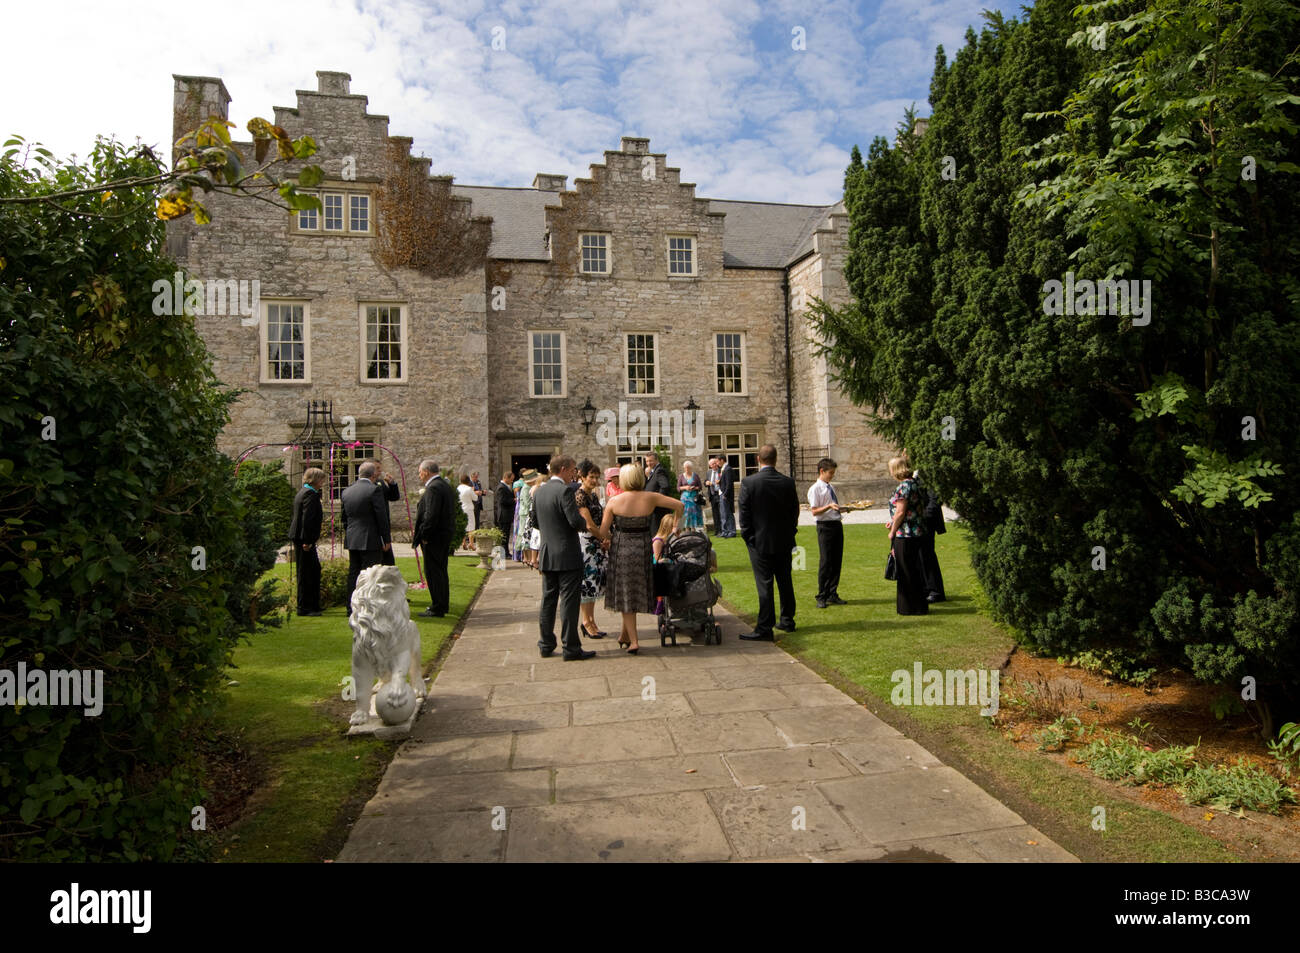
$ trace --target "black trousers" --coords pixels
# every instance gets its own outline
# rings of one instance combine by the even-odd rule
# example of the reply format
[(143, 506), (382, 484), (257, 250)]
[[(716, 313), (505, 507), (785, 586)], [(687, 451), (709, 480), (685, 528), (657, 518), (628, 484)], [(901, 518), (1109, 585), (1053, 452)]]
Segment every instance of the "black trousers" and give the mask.
[(350, 615), (351, 605), (351, 598), (356, 586), (357, 579), (361, 571), (372, 566), (380, 564), (383, 552), (381, 548), (376, 550), (348, 550), (349, 556), (349, 573), (348, 577), (345, 603)]
[(580, 596), (583, 568), (565, 571), (542, 571), (542, 599), (539, 611), (539, 650), (546, 652), (554, 651), (557, 645), (554, 628), (558, 609), (561, 625), (561, 639), (563, 646), (563, 654), (567, 657), (578, 655), (583, 651), (578, 631)]
[(476, 504), (473, 508), (473, 525), (472, 530), (476, 530), (480, 529), (482, 509), (482, 505)]
[(431, 599), (431, 611), (436, 615), (445, 614), (449, 611), (450, 593), (448, 566), (450, 540), (437, 539), (421, 546), (425, 564), (425, 575)]
[(773, 597), (774, 581), (780, 597), (780, 619), (783, 624), (793, 624), (796, 605), (791, 575), (791, 554), (762, 554), (750, 547), (749, 554), (759, 601), (759, 609), (755, 632), (766, 635), (772, 634), (776, 620)]
[(838, 595), (838, 584), (840, 580), (844, 539), (842, 522), (838, 520), (823, 520), (816, 523), (819, 550), (818, 589), (817, 599), (824, 602)]
[(720, 500), (718, 493), (709, 492), (710, 504), (713, 520), (713, 529), (715, 536), (722, 532)]
[(297, 563), (297, 614), (321, 611), (320, 598), (321, 566), (316, 545), (307, 551), (303, 551), (300, 543), (295, 543)]
[(929, 606), (926, 600), (924, 569), (921, 556), (922, 538), (894, 535), (893, 548), (897, 569), (897, 579), (896, 612), (901, 615), (928, 614)]
[(394, 551), (391, 545), (389, 549), (381, 551), (381, 555), (380, 564), (390, 566), (395, 566), (395, 558)]
[(927, 532), (925, 536), (921, 538), (921, 549), (923, 576), (927, 595), (934, 601), (942, 601), (946, 599), (942, 574), (935, 550), (935, 533)]

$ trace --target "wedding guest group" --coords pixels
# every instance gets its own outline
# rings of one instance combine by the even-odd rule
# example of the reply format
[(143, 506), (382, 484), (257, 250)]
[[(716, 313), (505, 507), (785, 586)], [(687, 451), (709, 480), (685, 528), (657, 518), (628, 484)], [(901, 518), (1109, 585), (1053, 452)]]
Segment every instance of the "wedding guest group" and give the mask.
[(448, 562), (455, 525), (456, 496), (450, 485), (440, 472), (440, 465), (432, 459), (426, 459), (419, 466), (419, 477), (424, 487), (417, 509), (416, 519), (412, 534), (412, 545), (420, 547), (424, 560), (427, 583), (431, 601), (429, 608), (419, 614), (426, 617), (443, 617), (450, 607), (450, 586), (448, 574)]
[(827, 456), (818, 461), (818, 478), (808, 490), (808, 500), (810, 511), (816, 522), (819, 553), (818, 584), (816, 602), (817, 608), (826, 608), (830, 605), (847, 604), (838, 594), (844, 543), (842, 516), (837, 495), (832, 483), (837, 467), (836, 462)]
[(351, 613), (351, 597), (355, 589), (357, 578), (362, 570), (381, 563), (384, 552), (391, 550), (391, 530), (386, 490), (374, 482), (379, 468), (374, 461), (367, 461), (359, 465), (357, 481), (345, 489), (341, 495), (340, 517), (344, 533), (344, 545), (349, 555), (349, 572), (346, 587), (345, 601)]
[(558, 646), (554, 629), (558, 610), (561, 626), (562, 657), (565, 661), (584, 660), (595, 657), (596, 652), (582, 649), (578, 632), (580, 593), (584, 570), (583, 556), (578, 535), (587, 525), (577, 506), (575, 490), (571, 484), (577, 476), (577, 468), (572, 457), (558, 455), (549, 462), (549, 479), (537, 489), (533, 503), (539, 535), (538, 567), (542, 575), (542, 600), (539, 612), (539, 651), (542, 658), (549, 658)]
[[(759, 470), (742, 480), (739, 501), (741, 534), (746, 544), (758, 593), (759, 611), (754, 630), (739, 637), (744, 641), (775, 641), (774, 628), (791, 633), (795, 628), (795, 599), (791, 574), (791, 556), (795, 543), (799, 514), (799, 499), (793, 479), (776, 471), (777, 452), (773, 445), (765, 444), (758, 451)], [(774, 581), (780, 598), (780, 618), (776, 617), (773, 596)]]

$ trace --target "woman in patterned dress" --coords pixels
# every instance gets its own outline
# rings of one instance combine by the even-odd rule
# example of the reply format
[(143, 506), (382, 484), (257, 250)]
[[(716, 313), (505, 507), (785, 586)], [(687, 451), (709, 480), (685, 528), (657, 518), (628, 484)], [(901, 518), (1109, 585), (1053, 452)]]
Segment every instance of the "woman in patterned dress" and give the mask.
[(890, 519), (887, 528), (896, 564), (896, 612), (901, 615), (914, 615), (927, 614), (929, 607), (926, 597), (925, 576), (921, 545), (926, 531), (920, 506), (921, 493), (917, 481), (913, 479), (911, 467), (903, 457), (895, 457), (889, 461), (889, 470), (892, 477), (900, 481), (889, 501)]
[(635, 464), (625, 464), (620, 471), (620, 493), (606, 504), (599, 532), (600, 538), (610, 540), (605, 597), (605, 608), (622, 613), (622, 627), (619, 644), (627, 647), (628, 654), (636, 654), (639, 648), (636, 624), (636, 613), (653, 613), (655, 606), (651, 542), (653, 531), (651, 524), (655, 507), (669, 509), (680, 515), (684, 509), (681, 501), (662, 494), (644, 491), (645, 472)]
[(589, 637), (598, 639), (606, 637), (607, 633), (599, 630), (594, 617), (594, 606), (597, 599), (605, 593), (607, 557), (603, 543), (597, 535), (603, 515), (603, 509), (598, 497), (598, 488), (601, 478), (601, 470), (591, 460), (583, 460), (578, 469), (579, 477), (579, 487), (575, 494), (575, 502), (587, 525), (587, 529), (578, 533), (583, 559), (583, 576), (580, 589), (580, 609), (583, 629)]
[(684, 530), (703, 529), (704, 525), (700, 496), (702, 488), (702, 482), (699, 476), (695, 474), (692, 461), (685, 461), (683, 465), (683, 472), (679, 479), (678, 487), (680, 499), (684, 505), (684, 516), (680, 528)]
[(521, 473), (520, 478), (523, 484), (519, 490), (517, 504), (514, 535), (514, 551), (516, 560), (531, 564), (528, 557), (530, 532), (528, 528), (528, 517), (531, 511), (531, 484), (537, 475), (537, 471), (532, 469), (524, 469)]

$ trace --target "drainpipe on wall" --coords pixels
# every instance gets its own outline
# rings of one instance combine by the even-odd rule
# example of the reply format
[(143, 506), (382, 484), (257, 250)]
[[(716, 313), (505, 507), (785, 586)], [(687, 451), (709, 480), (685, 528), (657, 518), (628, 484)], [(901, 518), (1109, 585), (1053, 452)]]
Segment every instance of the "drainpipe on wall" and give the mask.
[(792, 391), (791, 339), (790, 290), (787, 272), (782, 280), (785, 341), (785, 368), (787, 427), (787, 445), (789, 465), (789, 475), (797, 480), (795, 472), (795, 442), (793, 430), (793, 414)]

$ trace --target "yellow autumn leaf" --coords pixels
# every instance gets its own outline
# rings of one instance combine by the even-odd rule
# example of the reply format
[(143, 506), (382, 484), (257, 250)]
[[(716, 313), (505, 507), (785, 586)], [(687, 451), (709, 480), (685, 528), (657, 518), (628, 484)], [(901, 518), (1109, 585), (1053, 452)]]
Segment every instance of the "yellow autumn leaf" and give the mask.
[(179, 195), (167, 195), (159, 198), (157, 213), (159, 219), (166, 221), (181, 217), (189, 212), (191, 207), (187, 199)]
[(1211, 812), (1206, 812), (1203, 816), (1203, 820), (1208, 821), (1212, 820), (1216, 816)]
[(107, 202), (109, 198), (113, 196), (113, 190), (109, 190), (101, 194), (101, 203)]

